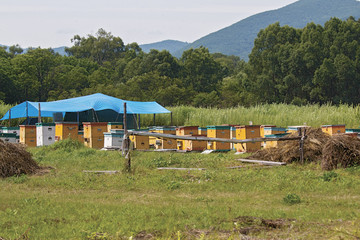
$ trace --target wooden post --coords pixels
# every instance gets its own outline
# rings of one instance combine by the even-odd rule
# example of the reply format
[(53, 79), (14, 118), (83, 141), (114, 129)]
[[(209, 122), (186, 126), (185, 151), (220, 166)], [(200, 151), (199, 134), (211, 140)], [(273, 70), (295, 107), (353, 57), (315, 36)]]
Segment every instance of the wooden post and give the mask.
[(173, 126), (173, 115), (171, 111), (170, 116), (171, 119), (170, 126)]
[(9, 122), (8, 123), (10, 128), (11, 126), (11, 108), (9, 111)]
[(140, 114), (138, 114), (138, 129), (141, 129), (141, 123), (140, 120), (141, 122)]
[(128, 136), (127, 123), (127, 109), (126, 102), (124, 102), (124, 110), (123, 119), (124, 131), (123, 148), (122, 153), (123, 151), (123, 155), (125, 155), (125, 170), (128, 172), (132, 171), (131, 170), (131, 164), (130, 147), (130, 141)]
[(38, 123), (41, 123), (41, 107), (39, 102), (38, 105)]
[(301, 164), (304, 164), (304, 145), (305, 135), (306, 129), (304, 128), (299, 128), (298, 130), (298, 134), (301, 138), (299, 142), (300, 148), (299, 147), (300, 155), (300, 160)]

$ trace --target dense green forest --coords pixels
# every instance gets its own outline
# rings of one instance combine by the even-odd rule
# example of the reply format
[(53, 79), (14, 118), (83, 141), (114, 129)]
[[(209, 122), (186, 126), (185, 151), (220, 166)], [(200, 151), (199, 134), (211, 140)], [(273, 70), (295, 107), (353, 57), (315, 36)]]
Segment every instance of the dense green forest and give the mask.
[(49, 101), (85, 95), (99, 92), (127, 100), (148, 101), (156, 101), (165, 106), (187, 105), (213, 107), (248, 106), (264, 103), (290, 103), (300, 105), (310, 103), (343, 103), (356, 104), (360, 103), (360, 21), (351, 17), (345, 21), (335, 18), (330, 19), (324, 26), (311, 23), (301, 30), (286, 26), (281, 27), (279, 23), (272, 24), (259, 32), (247, 63), (235, 56), (228, 56), (221, 54), (210, 54), (207, 48), (202, 47), (185, 51), (178, 60), (167, 51), (152, 50), (148, 53), (143, 52), (137, 43), (124, 44), (122, 39), (100, 28), (96, 34), (83, 37), (77, 35), (72, 38), (73, 46), (66, 49), (68, 56), (57, 55), (50, 49), (30, 49), (25, 54), (17, 44), (8, 49), (0, 48), (0, 101), (9, 104), (19, 103), (25, 100), (34, 101)]

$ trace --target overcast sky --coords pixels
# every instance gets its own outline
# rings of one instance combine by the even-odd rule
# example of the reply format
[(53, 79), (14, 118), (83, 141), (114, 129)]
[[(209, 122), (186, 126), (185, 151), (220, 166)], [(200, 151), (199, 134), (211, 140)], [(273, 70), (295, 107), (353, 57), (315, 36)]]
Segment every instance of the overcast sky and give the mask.
[(169, 39), (192, 42), (210, 33), (228, 26), (254, 14), (269, 10), (280, 8), (296, 1), (296, 0), (184, 0), (177, 1), (169, 0), (61, 0), (0, 0), (0, 44), (10, 46), (18, 43), (24, 48), (31, 46), (43, 48), (65, 46), (71, 46), (71, 38), (75, 35), (85, 36), (89, 34), (95, 34), (100, 27), (116, 36), (121, 37), (125, 43), (136, 42), (140, 44), (156, 42)]

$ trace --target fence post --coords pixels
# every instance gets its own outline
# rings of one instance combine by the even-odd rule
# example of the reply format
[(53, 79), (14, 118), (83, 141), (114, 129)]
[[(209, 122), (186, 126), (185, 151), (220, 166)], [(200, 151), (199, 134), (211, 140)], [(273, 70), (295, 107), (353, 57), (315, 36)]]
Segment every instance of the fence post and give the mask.
[(306, 137), (306, 128), (302, 128), (302, 127), (298, 129), (298, 134), (300, 138), (301, 136), (301, 139), (299, 141), (300, 149), (299, 147), (300, 155), (300, 160), (301, 164), (304, 164), (304, 141)]
[(125, 171), (130, 172), (131, 170), (131, 164), (130, 147), (130, 142), (128, 134), (127, 125), (127, 109), (126, 102), (124, 102), (124, 111), (123, 118), (124, 130), (123, 147), (122, 152), (124, 156), (125, 154)]

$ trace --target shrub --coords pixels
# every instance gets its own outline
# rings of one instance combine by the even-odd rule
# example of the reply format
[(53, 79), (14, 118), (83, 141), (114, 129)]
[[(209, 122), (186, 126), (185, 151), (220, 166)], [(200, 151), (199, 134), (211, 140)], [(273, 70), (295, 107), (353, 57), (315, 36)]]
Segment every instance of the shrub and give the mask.
[(300, 203), (301, 201), (300, 197), (298, 195), (290, 193), (291, 194), (287, 194), (283, 199), (283, 201), (287, 204), (292, 205)]

